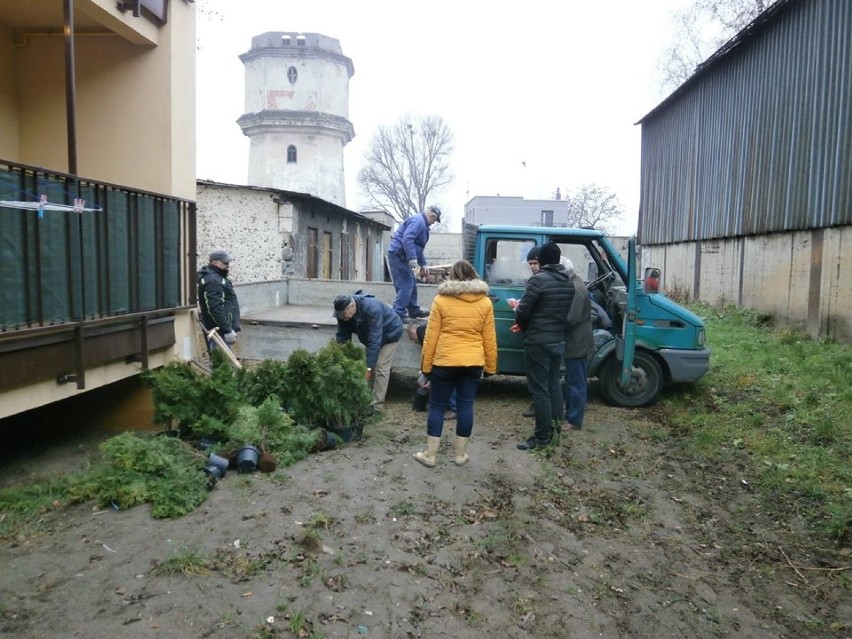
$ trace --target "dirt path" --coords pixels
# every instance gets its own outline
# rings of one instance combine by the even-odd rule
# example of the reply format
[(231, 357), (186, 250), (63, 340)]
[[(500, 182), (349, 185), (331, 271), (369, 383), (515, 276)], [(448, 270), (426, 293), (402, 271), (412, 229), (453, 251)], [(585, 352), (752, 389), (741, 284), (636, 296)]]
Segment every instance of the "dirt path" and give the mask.
[[(0, 550), (0, 637), (193, 637), (435, 638), (596, 637), (711, 638), (846, 637), (852, 615), (848, 592), (816, 587), (824, 576), (802, 567), (813, 562), (805, 546), (791, 547), (786, 526), (766, 518), (739, 467), (715, 468), (680, 458), (661, 427), (647, 420), (649, 412), (618, 410), (593, 401), (585, 430), (568, 434), (549, 458), (516, 450), (514, 444), (531, 430), (531, 420), (520, 417), (529, 400), (521, 380), (493, 378), (482, 388), (468, 466), (455, 467), (446, 437), (437, 469), (423, 468), (411, 457), (425, 437), (425, 415), (410, 411), (411, 388), (396, 386), (385, 417), (364, 442), (316, 456), (271, 475), (240, 476), (230, 472), (200, 509), (179, 520), (152, 520), (146, 506), (122, 512), (78, 506), (51, 514), (49, 535)], [(153, 570), (156, 565), (193, 550), (216, 563), (208, 574), (168, 576)], [(70, 463), (80, 464), (80, 447)]]

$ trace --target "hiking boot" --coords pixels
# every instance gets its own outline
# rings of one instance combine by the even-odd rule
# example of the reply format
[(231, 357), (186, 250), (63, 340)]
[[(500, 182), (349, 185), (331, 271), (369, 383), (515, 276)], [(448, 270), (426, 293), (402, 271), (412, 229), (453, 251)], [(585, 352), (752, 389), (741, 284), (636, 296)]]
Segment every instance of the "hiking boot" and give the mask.
[(409, 311), (409, 317), (413, 319), (428, 318), (430, 314), (430, 310), (420, 308), (418, 311)]
[(534, 405), (530, 405), (530, 407), (522, 413), (522, 416), (525, 417), (530, 418), (535, 417), (535, 414)]
[(517, 449), (522, 450), (533, 450), (550, 445), (552, 440), (541, 440), (534, 436), (532, 436), (526, 440), (517, 444)]

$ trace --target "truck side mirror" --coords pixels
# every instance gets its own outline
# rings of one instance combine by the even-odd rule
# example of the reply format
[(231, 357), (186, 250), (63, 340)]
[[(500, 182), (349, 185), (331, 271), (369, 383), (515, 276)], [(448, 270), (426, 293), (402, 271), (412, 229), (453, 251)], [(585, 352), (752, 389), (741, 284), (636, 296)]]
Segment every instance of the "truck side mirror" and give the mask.
[(643, 285), (643, 289), (645, 293), (659, 293), (659, 282), (661, 273), (658, 268), (650, 267), (645, 269)]

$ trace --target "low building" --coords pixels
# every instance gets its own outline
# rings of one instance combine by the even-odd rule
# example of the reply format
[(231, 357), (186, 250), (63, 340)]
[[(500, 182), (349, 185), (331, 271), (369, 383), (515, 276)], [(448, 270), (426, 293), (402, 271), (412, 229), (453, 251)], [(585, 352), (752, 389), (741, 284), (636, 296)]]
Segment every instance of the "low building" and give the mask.
[(384, 281), (385, 235), (391, 227), (376, 214), (361, 214), (310, 195), (272, 188), (229, 184), (197, 180), (197, 258), (199, 267), (206, 263), (209, 252), (216, 249), (225, 249), (235, 258), (230, 271), (237, 284), (295, 278), (356, 281)]

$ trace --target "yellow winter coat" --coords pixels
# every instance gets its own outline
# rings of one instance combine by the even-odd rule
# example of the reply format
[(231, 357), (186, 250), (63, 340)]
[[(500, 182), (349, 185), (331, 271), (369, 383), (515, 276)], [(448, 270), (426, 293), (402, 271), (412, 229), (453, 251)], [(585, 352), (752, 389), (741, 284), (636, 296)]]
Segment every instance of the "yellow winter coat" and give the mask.
[(431, 310), (422, 348), (421, 371), (429, 374), (434, 366), (456, 367), (461, 366), (483, 366), (486, 373), (495, 373), (497, 364), (497, 349), (495, 324), (492, 300), (487, 297), (488, 285), (479, 279), (467, 281), (449, 280), (439, 285)]

